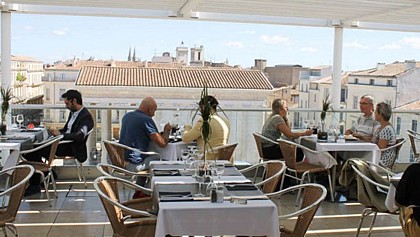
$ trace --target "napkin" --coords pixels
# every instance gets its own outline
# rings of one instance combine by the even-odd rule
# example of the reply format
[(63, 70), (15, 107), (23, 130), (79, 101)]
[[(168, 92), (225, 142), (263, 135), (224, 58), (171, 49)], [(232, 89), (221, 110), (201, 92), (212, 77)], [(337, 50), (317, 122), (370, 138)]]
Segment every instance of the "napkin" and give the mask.
[(162, 202), (166, 202), (183, 201), (192, 201), (193, 199), (191, 192), (159, 192), (160, 200)]
[(230, 191), (247, 190), (258, 190), (258, 188), (253, 184), (226, 184), (226, 189)]
[(179, 170), (153, 170), (153, 174), (156, 176), (180, 176)]

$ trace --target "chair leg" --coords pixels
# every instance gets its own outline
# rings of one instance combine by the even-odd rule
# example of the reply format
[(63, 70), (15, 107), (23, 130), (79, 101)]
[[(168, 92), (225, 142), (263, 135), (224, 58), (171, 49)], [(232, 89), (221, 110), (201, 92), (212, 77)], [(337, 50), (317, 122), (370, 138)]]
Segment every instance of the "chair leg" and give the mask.
[(375, 222), (377, 216), (377, 212), (375, 210), (374, 213), (372, 221), (369, 229), (368, 236), (369, 237), (371, 236), (373, 226)]
[(80, 183), (82, 180), (81, 176), (80, 171), (79, 163), (77, 159), (75, 159), (75, 160), (77, 171), (78, 176)]
[[(12, 223), (7, 223), (6, 222), (5, 227), (11, 231), (16, 237), (18, 236), (18, 234), (16, 226)], [(6, 234), (5, 236), (7, 236)]]
[(55, 193), (55, 197), (58, 198), (56, 183), (54, 176), (52, 172), (52, 168), (50, 168), (49, 173), (49, 175), (52, 181), (53, 188)]
[[(81, 181), (83, 180), (85, 188), (87, 188), (86, 176), (85, 173), (83, 165), (76, 159), (76, 165), (78, 168), (78, 172), (79, 180)], [(82, 178), (82, 179), (79, 178), (83, 177)], [(80, 165), (80, 169), (79, 167)]]
[(49, 191), (48, 187), (49, 183), (46, 181), (50, 181), (46, 179), (50, 179), (49, 178), (50, 173), (49, 175), (48, 173), (47, 178), (45, 176), (43, 172), (39, 171), (37, 171), (41, 176), (41, 180), (44, 184), (44, 188), (46, 196), (50, 205), (51, 208), (52, 206), (50, 199)]
[(332, 178), (329, 170), (328, 173), (328, 178), (330, 190), (330, 193), (331, 201), (334, 202), (334, 192), (332, 184)]
[[(308, 176), (309, 178), (310, 173), (306, 172), (304, 172), (299, 180), (299, 178), (296, 179), (301, 181), (300, 182), (299, 184), (301, 184), (299, 185), (304, 184), (305, 177)], [(302, 189), (299, 189), (296, 201), (295, 206), (300, 207), (301, 205), (300, 206), (301, 200), (300, 202), (301, 193)], [(296, 175), (297, 177), (297, 172)]]
[(7, 231), (5, 225), (4, 227), (2, 227), (3, 232), (5, 237), (9, 236), (7, 235)]
[(365, 208), (362, 213), (360, 219), (358, 228), (356, 233), (356, 237), (358, 237), (360, 233), (361, 228), (365, 217), (370, 215), (373, 211), (371, 208)]

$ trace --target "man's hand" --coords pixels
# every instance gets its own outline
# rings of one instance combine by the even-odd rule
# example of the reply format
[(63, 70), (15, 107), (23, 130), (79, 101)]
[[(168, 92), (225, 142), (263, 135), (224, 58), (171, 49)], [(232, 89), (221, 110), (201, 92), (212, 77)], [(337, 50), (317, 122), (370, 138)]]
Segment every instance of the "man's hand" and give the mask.
[(169, 134), (172, 128), (173, 127), (169, 124), (171, 123), (166, 123), (168, 124), (165, 124), (163, 133), (165, 134)]

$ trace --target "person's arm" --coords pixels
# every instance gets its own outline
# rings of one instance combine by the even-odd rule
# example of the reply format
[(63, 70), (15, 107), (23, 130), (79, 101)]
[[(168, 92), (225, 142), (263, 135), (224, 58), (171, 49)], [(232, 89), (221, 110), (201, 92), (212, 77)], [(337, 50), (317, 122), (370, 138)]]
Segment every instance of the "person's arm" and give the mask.
[(168, 122), (166, 125), (165, 123), (164, 131), (161, 133), (163, 134), (155, 133), (150, 134), (150, 136), (151, 140), (155, 143), (160, 147), (162, 148), (167, 146), (169, 138), (169, 135), (171, 130), (171, 126)]
[(344, 134), (344, 135), (348, 135), (353, 134), (353, 132), (350, 128), (346, 130)]
[(291, 131), (290, 127), (285, 124), (279, 124), (278, 126), (278, 130), (283, 134), (290, 139), (295, 139), (302, 136), (308, 136), (312, 134), (314, 132), (311, 130), (307, 130), (303, 132), (301, 132), (295, 133)]
[(93, 128), (93, 123), (94, 125), (93, 119), (90, 113), (86, 110), (83, 114), (81, 113), (73, 124), (72, 130), (75, 132), (69, 133), (62, 133), (63, 135), (63, 140), (72, 140), (75, 142), (84, 142), (84, 140), (88, 132)]
[(188, 125), (184, 126), (184, 131), (182, 137), (182, 141), (185, 142), (191, 142), (201, 137), (201, 135), (202, 119), (198, 120), (194, 126), (194, 127), (190, 128), (192, 127)]

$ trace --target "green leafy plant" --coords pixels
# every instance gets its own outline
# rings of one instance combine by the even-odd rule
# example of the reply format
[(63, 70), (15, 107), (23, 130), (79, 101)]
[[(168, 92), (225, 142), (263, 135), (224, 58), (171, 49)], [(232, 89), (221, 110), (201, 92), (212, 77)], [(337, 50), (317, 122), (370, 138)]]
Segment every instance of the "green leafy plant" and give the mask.
[(26, 80), (28, 78), (22, 74), (23, 73), (18, 72), (16, 78), (16, 79), (18, 82), (22, 82)]
[(8, 87), (1, 86), (0, 88), (0, 92), (2, 101), (1, 108), (1, 115), (2, 123), (4, 123), (6, 118), (6, 115), (10, 105), (10, 102), (13, 97), (13, 92), (12, 88)]
[(326, 115), (328, 111), (333, 111), (332, 106), (332, 100), (328, 97), (330, 97), (328, 93), (325, 98), (322, 101), (322, 110), (320, 115), (321, 121), (325, 121)]

